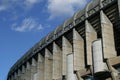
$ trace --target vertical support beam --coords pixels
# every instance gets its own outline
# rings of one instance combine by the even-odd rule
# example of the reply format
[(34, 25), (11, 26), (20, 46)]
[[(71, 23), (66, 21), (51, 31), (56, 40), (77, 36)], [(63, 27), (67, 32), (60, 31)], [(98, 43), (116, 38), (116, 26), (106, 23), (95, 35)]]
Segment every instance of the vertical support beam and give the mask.
[(106, 65), (107, 64), (103, 62), (103, 58), (102, 49), (102, 44), (101, 39), (99, 39), (97, 40), (92, 43), (93, 57), (93, 61), (94, 65), (93, 63), (94, 74), (100, 74), (98, 73), (102, 72), (108, 71), (108, 69)]
[(13, 80), (15, 79), (15, 71), (13, 74)]
[(113, 27), (113, 25), (107, 17), (103, 12), (103, 11), (100, 12), (101, 20), (101, 27), (102, 31), (101, 29), (102, 33), (102, 37), (103, 49), (103, 54), (104, 58), (109, 58), (117, 56), (116, 55), (115, 47), (114, 40)]
[(73, 53), (72, 52), (72, 46), (70, 42), (63, 36), (62, 39), (62, 75), (64, 76), (68, 75), (66, 73), (66, 61), (67, 57), (66, 59), (67, 54)]
[(45, 51), (45, 56), (44, 69), (44, 80), (52, 80), (52, 68), (53, 60), (51, 52), (46, 48)]
[(57, 80), (58, 79), (62, 80), (62, 52), (59, 46), (54, 42), (53, 45), (53, 80)]
[(14, 80), (14, 77), (12, 73), (11, 78), (11, 80)]
[(74, 29), (73, 30), (73, 47), (74, 59), (73, 57), (74, 61), (74, 71), (76, 71), (80, 70), (85, 69), (85, 60), (84, 56), (85, 58), (84, 49), (84, 41), (78, 32)]
[(31, 70), (30, 63), (28, 61), (26, 64), (26, 80), (31, 80)]
[(20, 69), (18, 69), (18, 73), (17, 78), (19, 80), (21, 80), (21, 73)]
[(14, 75), (15, 79), (16, 80), (17, 80), (17, 75), (16, 71)]
[(32, 58), (31, 71), (31, 80), (35, 80), (36, 79), (37, 71), (37, 63), (35, 59), (33, 58)]
[(25, 67), (26, 66), (22, 65), (21, 75), (21, 79), (24, 80), (26, 76), (25, 73)]
[(44, 80), (44, 58), (40, 55), (42, 54), (38, 53), (38, 58), (37, 69), (38, 77), (37, 75), (37, 80)]
[(74, 59), (73, 55), (74, 57), (73, 53), (69, 53), (71, 54), (67, 54), (66, 63), (67, 63), (66, 68), (67, 73), (66, 80), (77, 80), (77, 77), (74, 73), (74, 61), (73, 57)]
[(92, 42), (97, 39), (97, 33), (96, 32), (90, 23), (86, 20), (85, 25), (86, 23), (85, 27), (86, 33), (85, 32), (86, 36), (86, 47), (87, 61), (87, 65), (92, 65), (92, 50), (91, 45), (92, 47)]

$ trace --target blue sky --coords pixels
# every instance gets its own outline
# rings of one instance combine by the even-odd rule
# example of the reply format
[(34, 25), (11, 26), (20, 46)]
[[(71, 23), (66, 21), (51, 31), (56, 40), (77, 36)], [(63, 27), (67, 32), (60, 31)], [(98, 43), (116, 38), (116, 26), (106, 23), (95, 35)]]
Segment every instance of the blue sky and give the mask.
[(43, 37), (53, 30), (58, 26), (64, 22), (65, 20), (66, 19), (70, 17), (78, 10), (82, 9), (85, 5), (85, 4), (89, 2), (91, 0), (0, 0), (0, 55), (0, 80), (6, 80), (7, 74), (11, 66), (36, 43)]

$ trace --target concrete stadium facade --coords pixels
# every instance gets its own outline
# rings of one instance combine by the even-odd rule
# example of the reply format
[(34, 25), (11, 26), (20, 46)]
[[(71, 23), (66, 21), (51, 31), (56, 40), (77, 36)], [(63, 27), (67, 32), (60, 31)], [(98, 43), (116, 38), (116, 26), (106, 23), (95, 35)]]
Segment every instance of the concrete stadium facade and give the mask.
[(59, 26), (52, 32), (42, 39), (36, 44), (21, 58), (13, 65), (8, 74), (7, 80), (120, 80), (120, 28), (120, 0), (93, 0), (92, 2), (88, 3), (84, 9), (75, 13), (72, 18), (71, 18), (67, 20), (63, 24)]

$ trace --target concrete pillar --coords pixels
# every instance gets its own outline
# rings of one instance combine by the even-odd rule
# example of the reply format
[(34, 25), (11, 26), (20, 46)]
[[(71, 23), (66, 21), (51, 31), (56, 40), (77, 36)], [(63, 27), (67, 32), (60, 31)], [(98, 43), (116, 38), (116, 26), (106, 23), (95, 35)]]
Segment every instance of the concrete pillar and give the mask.
[(21, 70), (19, 68), (18, 71), (17, 80), (21, 80)]
[(21, 76), (21, 80), (25, 80), (26, 75), (25, 74), (25, 67), (26, 66), (22, 65)]
[(15, 80), (17, 80), (17, 73), (15, 72), (14, 74)]
[(77, 80), (76, 75), (74, 73), (74, 66), (73, 62), (74, 64), (73, 60), (74, 62), (73, 57), (73, 53), (69, 53), (71, 54), (67, 54), (66, 64), (67, 62), (66, 69), (67, 73), (66, 80)]
[(85, 58), (84, 49), (84, 41), (78, 32), (74, 29), (73, 30), (73, 47), (74, 59), (73, 57), (74, 61), (74, 71), (76, 71), (81, 70), (85, 68), (85, 60), (84, 56)]
[(45, 51), (45, 56), (44, 69), (44, 80), (52, 80), (52, 68), (53, 60), (51, 52), (46, 48)]
[(14, 80), (14, 76), (12, 74), (11, 76), (11, 80)]
[(38, 58), (37, 67), (37, 71), (38, 75), (37, 76), (37, 80), (44, 80), (44, 60), (43, 55), (42, 57), (40, 53), (38, 53)]
[(31, 70), (30, 63), (28, 61), (26, 64), (26, 80), (31, 80)]
[(58, 79), (62, 80), (62, 52), (59, 46), (54, 42), (53, 45), (53, 78), (54, 80), (58, 80)]
[(72, 53), (72, 46), (70, 42), (63, 36), (62, 39), (62, 75), (65, 76), (66, 76), (66, 55)]
[(117, 56), (116, 55), (115, 47), (114, 40), (113, 27), (113, 25), (107, 17), (103, 12), (103, 11), (100, 12), (101, 22), (101, 26), (102, 36), (103, 50), (103, 54), (104, 58), (109, 58)]
[(12, 78), (14, 80), (15, 78), (15, 73), (13, 73)]
[(103, 58), (102, 49), (102, 44), (101, 39), (97, 39), (99, 40), (94, 41), (92, 45), (93, 53), (93, 61), (94, 65), (93, 63), (94, 74), (104, 73), (102, 74), (106, 75), (104, 74), (107, 70), (108, 72), (108, 69), (106, 63), (103, 62)]
[(36, 80), (37, 72), (37, 63), (35, 59), (36, 58), (32, 58), (31, 71), (31, 80)]
[(92, 42), (97, 39), (97, 33), (96, 32), (90, 23), (86, 20), (85, 25), (86, 34), (85, 32), (86, 36), (86, 49), (87, 61), (87, 65), (92, 65), (92, 49), (91, 45), (92, 47)]

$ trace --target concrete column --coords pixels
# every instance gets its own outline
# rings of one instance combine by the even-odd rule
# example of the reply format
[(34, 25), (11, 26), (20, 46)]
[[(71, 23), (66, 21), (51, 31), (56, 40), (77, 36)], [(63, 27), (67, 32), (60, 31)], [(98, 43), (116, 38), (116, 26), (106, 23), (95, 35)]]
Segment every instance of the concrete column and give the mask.
[(103, 54), (104, 58), (109, 58), (117, 56), (116, 55), (115, 47), (114, 40), (113, 27), (113, 25), (107, 17), (103, 12), (103, 11), (100, 12), (101, 22), (101, 26), (102, 36), (103, 50)]
[(54, 80), (58, 80), (58, 79), (62, 80), (62, 52), (59, 46), (54, 42), (53, 45), (53, 78)]
[(102, 49), (102, 44), (101, 39), (97, 39), (99, 40), (94, 41), (92, 45), (93, 55), (93, 61), (94, 65), (93, 63), (94, 74), (96, 74), (96, 75), (100, 73), (100, 72), (104, 74), (105, 75), (104, 73), (107, 71), (108, 71), (108, 69), (106, 63), (103, 62), (103, 58)]
[(14, 80), (15, 78), (15, 73), (13, 73), (12, 78)]
[(74, 62), (73, 57), (74, 59), (73, 54), (74, 53), (69, 53), (71, 54), (67, 54), (67, 59), (66, 60), (67, 64), (66, 67), (67, 73), (66, 80), (78, 80), (78, 79), (75, 73), (74, 72)]
[(15, 72), (14, 74), (15, 80), (17, 80), (17, 73)]
[(43, 55), (42, 57), (40, 53), (38, 53), (38, 58), (37, 67), (37, 71), (38, 75), (37, 76), (37, 80), (44, 80), (44, 60)]
[(21, 70), (19, 68), (18, 71), (17, 80), (21, 80)]
[(22, 65), (21, 77), (21, 80), (25, 80), (26, 75), (25, 74), (25, 67), (26, 66)]
[(51, 52), (46, 48), (45, 51), (45, 56), (44, 69), (44, 80), (52, 80), (52, 68), (53, 60)]
[(11, 76), (11, 80), (14, 80), (14, 76), (12, 74)]
[(85, 68), (85, 60), (84, 56), (85, 58), (84, 49), (84, 42), (82, 38), (79, 34), (74, 28), (73, 31), (73, 47), (74, 59), (73, 57), (74, 61), (74, 71), (76, 71), (81, 70)]
[(96, 32), (90, 23), (86, 20), (85, 25), (86, 23), (85, 27), (86, 33), (85, 32), (86, 36), (86, 47), (87, 61), (87, 65), (92, 65), (92, 49), (91, 45), (92, 47), (92, 42), (97, 39), (97, 33)]
[(26, 67), (26, 80), (31, 80), (31, 70), (30, 63), (29, 62), (25, 63), (27, 64)]
[(36, 80), (37, 72), (37, 63), (35, 59), (33, 58), (32, 58), (31, 71), (31, 80)]
[(66, 59), (67, 54), (73, 53), (72, 52), (72, 46), (70, 42), (63, 36), (62, 39), (62, 43), (63, 41), (62, 46), (62, 75), (66, 76), (66, 61), (67, 57)]

